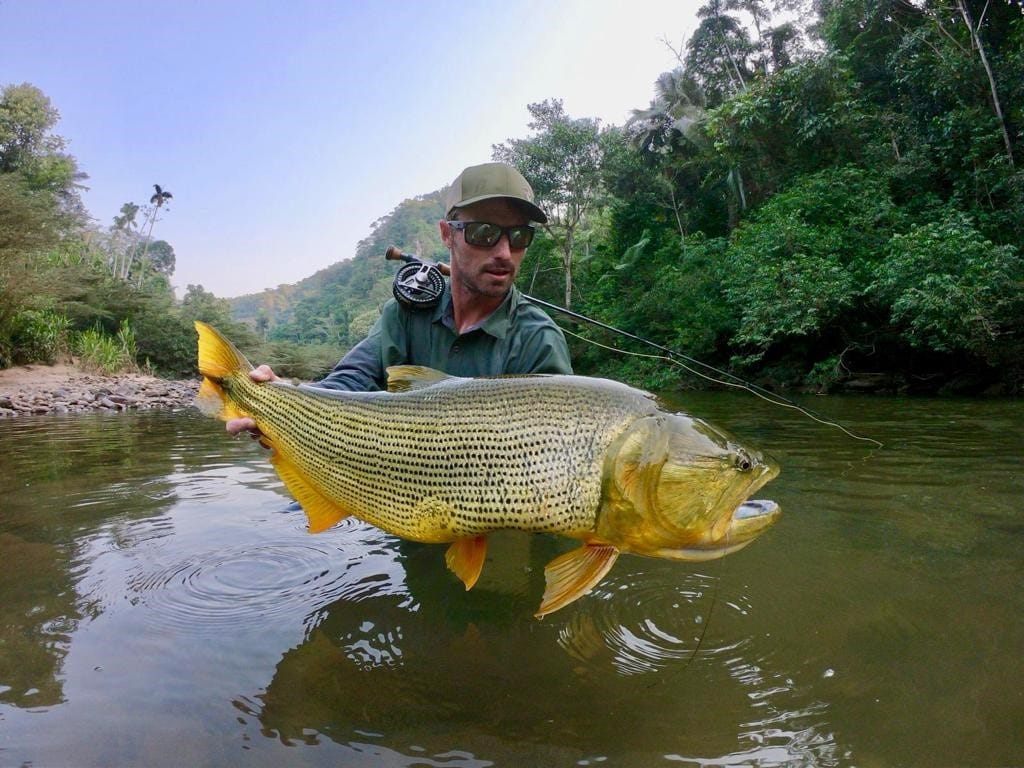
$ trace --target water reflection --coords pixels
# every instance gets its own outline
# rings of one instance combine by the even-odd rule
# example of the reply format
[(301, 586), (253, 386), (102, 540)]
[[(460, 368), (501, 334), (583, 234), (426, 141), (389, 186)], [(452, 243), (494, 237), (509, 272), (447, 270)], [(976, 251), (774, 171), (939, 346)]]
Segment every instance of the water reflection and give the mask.
[(79, 618), (64, 556), (57, 548), (47, 543), (29, 541), (13, 534), (0, 532), (0, 619), (0, 701), (23, 707), (50, 706), (64, 701), (63, 688), (58, 675), (70, 638)]
[[(561, 620), (534, 621), (530, 610), (542, 580), (542, 567), (558, 550), (550, 541), (511, 534), (495, 537), (485, 574), (493, 567), (524, 574), (523, 589), (502, 590), (484, 580), (468, 595), (442, 568), (439, 548), (393, 543), (399, 554), (389, 578), (406, 589), (369, 596), (362, 603), (343, 598), (317, 609), (304, 642), (284, 653), (264, 690), (235, 697), (233, 706), (258, 722), (260, 735), (290, 746), (330, 740), (347, 745), (356, 733), (387, 734), (388, 743), (415, 743), (437, 755), (455, 742), (480, 756), (496, 745), (560, 761), (572, 754), (609, 755), (621, 750), (623, 737), (633, 744), (678, 742), (680, 732), (722, 734), (721, 705), (705, 706), (703, 686), (715, 685), (715, 699), (733, 701), (733, 711), (742, 711), (744, 698), (760, 719), (735, 722), (731, 738), (754, 745), (747, 754), (813, 758), (813, 765), (831, 765), (838, 749), (823, 716), (824, 705), (799, 708), (793, 700), (794, 681), (750, 658), (758, 649), (750, 630), (737, 631), (751, 611), (744, 598), (708, 574), (680, 572), (680, 565), (624, 558), (627, 567)], [(714, 614), (717, 627), (726, 612), (733, 615), (727, 641), (704, 624)], [(606, 724), (599, 730), (586, 725), (596, 716)], [(364, 546), (350, 540), (349, 549)], [(717, 589), (717, 607), (710, 602)]]
[(494, 537), (483, 577), (468, 594), (443, 566), (443, 548), (404, 543), (353, 520), (319, 536), (309, 536), (262, 454), (249, 440), (226, 440), (219, 425), (188, 414), (89, 416), (0, 423), (6, 463), (0, 486), (0, 763), (336, 765), (767, 765), (1016, 764), (1024, 759), (1019, 727), (1024, 604), (1019, 585), (1024, 524), (1019, 514), (1024, 408), (1018, 404), (821, 401), (838, 416), (887, 443), (876, 452), (746, 399), (691, 396), (685, 406), (772, 449), (784, 473), (763, 491), (788, 511), (777, 526), (741, 553), (714, 563), (687, 564), (625, 556), (591, 595), (541, 622), (531, 618), (543, 590), (543, 566), (573, 544), (552, 537), (501, 534)]

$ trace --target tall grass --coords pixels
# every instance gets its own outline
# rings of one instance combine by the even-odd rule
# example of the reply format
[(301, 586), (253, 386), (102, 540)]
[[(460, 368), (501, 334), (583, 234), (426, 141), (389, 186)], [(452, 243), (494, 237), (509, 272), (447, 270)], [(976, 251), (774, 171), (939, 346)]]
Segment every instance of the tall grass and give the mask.
[(108, 336), (98, 326), (77, 334), (75, 348), (83, 367), (107, 375), (129, 371), (133, 372), (139, 370), (136, 362), (137, 344), (135, 334), (128, 320), (123, 319), (115, 337)]

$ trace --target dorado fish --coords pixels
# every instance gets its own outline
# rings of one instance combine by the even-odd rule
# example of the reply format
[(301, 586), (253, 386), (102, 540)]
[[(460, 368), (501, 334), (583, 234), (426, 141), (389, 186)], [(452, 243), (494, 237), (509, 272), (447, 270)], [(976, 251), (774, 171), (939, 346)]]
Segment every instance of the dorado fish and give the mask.
[(422, 543), (447, 543), (446, 564), (470, 590), (483, 570), (488, 533), (503, 529), (557, 534), (581, 541), (583, 545), (554, 559), (545, 569), (545, 592), (536, 615), (540, 618), (583, 596), (601, 580), (621, 553), (694, 561), (711, 560), (742, 548), (775, 522), (781, 512), (775, 502), (746, 500), (779, 472), (777, 465), (697, 418), (663, 411), (650, 394), (614, 381), (571, 375), (548, 375), (460, 378), (417, 366), (391, 367), (388, 392), (344, 392), (281, 382), (255, 383), (248, 375), (253, 366), (213, 327), (197, 321), (199, 369), (203, 377), (196, 403), (205, 413), (225, 420), (245, 416), (255, 420), (276, 471), (307, 516), (311, 533), (325, 530), (351, 515), (398, 537)]

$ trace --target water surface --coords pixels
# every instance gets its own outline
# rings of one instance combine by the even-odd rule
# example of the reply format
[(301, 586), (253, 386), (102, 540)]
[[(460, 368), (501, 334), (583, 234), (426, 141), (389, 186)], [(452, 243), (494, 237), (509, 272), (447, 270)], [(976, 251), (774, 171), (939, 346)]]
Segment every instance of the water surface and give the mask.
[(1024, 583), (1024, 438), (1022, 402), (822, 398), (806, 404), (886, 443), (881, 451), (747, 395), (699, 394), (674, 402), (772, 453), (783, 473), (758, 494), (783, 505), (781, 522), (749, 548), (717, 562), (690, 564), (623, 556), (595, 592), (540, 622), (532, 617), (543, 591), (543, 565), (575, 544), (559, 538), (508, 533), (494, 536), (482, 578), (468, 594), (443, 565), (443, 547), (408, 544), (355, 521), (311, 537), (259, 447), (191, 411), (0, 420), (0, 765), (503, 766), (532, 765), (987, 766), (1024, 764)]

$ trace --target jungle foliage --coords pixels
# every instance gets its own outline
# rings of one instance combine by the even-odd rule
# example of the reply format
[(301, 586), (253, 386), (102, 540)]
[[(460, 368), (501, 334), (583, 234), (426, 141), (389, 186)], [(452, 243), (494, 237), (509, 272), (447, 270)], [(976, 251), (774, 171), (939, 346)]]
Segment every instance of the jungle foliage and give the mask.
[[(519, 280), (522, 290), (770, 386), (835, 390), (1019, 392), (1024, 384), (1024, 14), (1020, 0), (819, 0), (811, 6), (792, 0), (778, 19), (758, 0), (707, 0), (691, 39), (673, 49), (678, 67), (655, 77), (653, 98), (620, 127), (569, 115), (556, 97), (529, 106), (531, 134), (494, 145), (493, 157), (515, 163), (531, 181), (552, 218), (527, 254)], [(77, 192), (83, 176), (54, 129), (58, 113), (38, 88), (26, 84), (6, 87), (0, 97), (0, 365), (74, 352), (74, 336), (95, 329), (115, 339), (125, 320), (136, 336), (136, 362), (166, 375), (189, 375), (194, 365), (193, 318), (226, 328), (249, 354), (291, 376), (315, 378), (364, 335), (388, 298), (395, 266), (382, 258), (389, 244), (433, 259), (446, 257), (437, 234), (444, 190), (406, 200), (376, 222), (353, 256), (295, 284), (226, 301), (192, 285), (181, 301), (171, 291), (174, 248), (153, 237), (154, 226), (168, 211), (172, 196), (157, 186), (148, 206), (128, 202), (107, 229), (88, 225)], [(575, 368), (656, 388), (704, 385), (661, 361), (622, 354), (572, 338)], [(566, 325), (573, 333), (603, 344), (648, 351), (586, 325)]]

